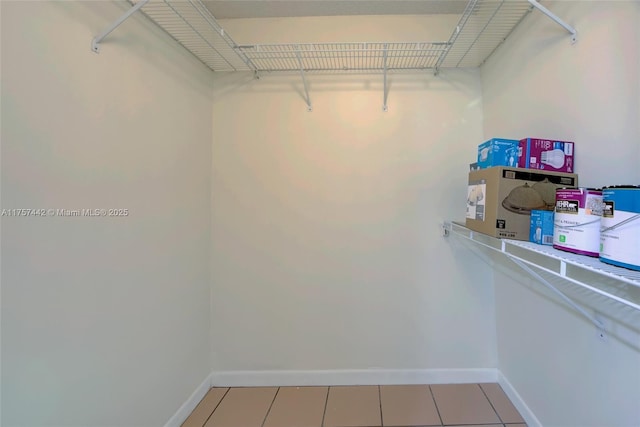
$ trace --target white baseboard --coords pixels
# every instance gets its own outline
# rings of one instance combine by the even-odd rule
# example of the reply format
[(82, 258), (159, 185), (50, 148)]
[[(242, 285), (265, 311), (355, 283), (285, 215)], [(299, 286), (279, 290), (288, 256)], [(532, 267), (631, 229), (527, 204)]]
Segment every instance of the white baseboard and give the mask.
[(164, 427), (180, 427), (187, 418), (210, 389), (212, 384), (212, 374), (209, 374), (205, 380), (200, 384), (192, 394), (182, 405), (178, 410), (167, 422)]
[(528, 427), (542, 427), (542, 425), (538, 419), (505, 376), (500, 372), (498, 372), (498, 382), (506, 394), (524, 419)]
[(211, 385), (222, 387), (263, 386), (309, 386), (316, 385), (320, 386), (335, 385), (381, 385), (404, 384), (434, 384), (457, 383), (498, 382), (498, 369), (429, 369), (407, 370), (379, 369), (366, 369), (364, 370), (347, 370), (273, 371), (213, 371), (211, 378)]

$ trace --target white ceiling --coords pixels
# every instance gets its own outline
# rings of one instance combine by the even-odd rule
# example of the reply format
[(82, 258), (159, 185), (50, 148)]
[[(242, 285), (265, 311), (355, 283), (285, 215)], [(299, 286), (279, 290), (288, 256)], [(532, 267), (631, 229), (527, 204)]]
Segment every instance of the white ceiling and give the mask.
[(280, 17), (368, 15), (393, 15), (450, 14), (462, 14), (469, 0), (204, 0), (203, 2), (216, 19), (255, 18)]

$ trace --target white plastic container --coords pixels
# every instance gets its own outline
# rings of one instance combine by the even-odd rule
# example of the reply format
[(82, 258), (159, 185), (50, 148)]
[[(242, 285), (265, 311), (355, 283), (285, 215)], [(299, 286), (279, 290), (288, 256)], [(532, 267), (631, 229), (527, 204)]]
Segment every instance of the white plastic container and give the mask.
[(604, 206), (601, 227), (601, 243), (599, 256), (601, 261), (618, 266), (640, 271), (640, 186), (621, 186), (617, 187), (608, 187), (603, 190), (603, 196)]
[(603, 202), (602, 191), (593, 189), (577, 188), (573, 189), (557, 189), (556, 194), (556, 202), (554, 218), (553, 248), (589, 256), (598, 257), (600, 245), (600, 228)]

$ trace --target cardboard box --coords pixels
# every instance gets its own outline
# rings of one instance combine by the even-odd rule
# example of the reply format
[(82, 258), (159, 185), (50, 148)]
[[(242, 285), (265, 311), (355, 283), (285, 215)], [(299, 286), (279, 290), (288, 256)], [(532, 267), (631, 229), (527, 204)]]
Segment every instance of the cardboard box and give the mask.
[(540, 210), (532, 210), (530, 217), (530, 230), (529, 241), (543, 245), (553, 245), (554, 225), (554, 211)]
[(496, 237), (529, 241), (530, 215), (531, 210), (552, 210), (555, 203), (555, 189), (561, 187), (578, 187), (578, 175), (572, 174), (518, 168), (500, 167), (494, 167), (475, 171), (470, 171), (468, 179), (466, 223), (467, 228)]
[(527, 138), (520, 140), (519, 145), (520, 154), (517, 167), (569, 173), (575, 172), (574, 147), (574, 142), (549, 140), (545, 139)]
[(517, 167), (519, 148), (519, 141), (509, 139), (493, 138), (479, 145), (478, 148), (477, 164), (480, 169), (483, 169), (496, 166), (504, 166)]

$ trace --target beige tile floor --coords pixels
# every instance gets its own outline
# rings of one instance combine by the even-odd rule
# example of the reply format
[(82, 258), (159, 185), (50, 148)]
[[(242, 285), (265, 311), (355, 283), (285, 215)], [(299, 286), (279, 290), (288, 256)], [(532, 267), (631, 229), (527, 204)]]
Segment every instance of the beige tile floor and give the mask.
[(193, 411), (181, 427), (372, 427), (376, 426), (411, 427), (437, 426), (496, 427), (526, 427), (525, 422), (498, 384), (492, 383), (477, 384), (411, 385), (304, 387), (258, 387), (212, 388)]

